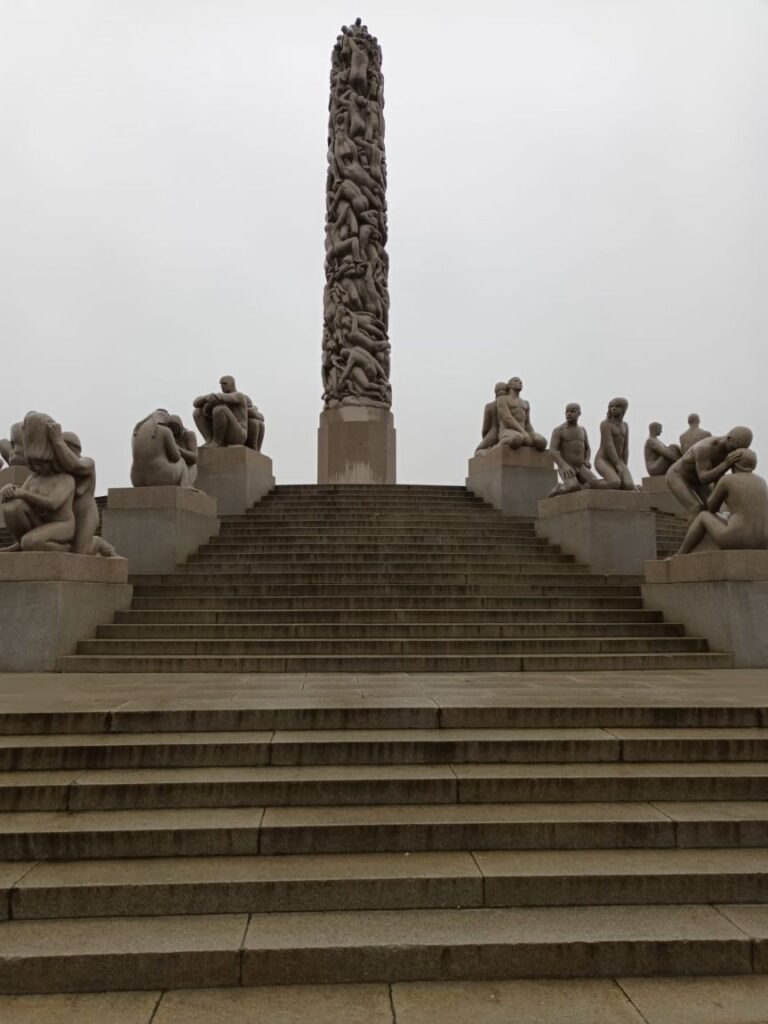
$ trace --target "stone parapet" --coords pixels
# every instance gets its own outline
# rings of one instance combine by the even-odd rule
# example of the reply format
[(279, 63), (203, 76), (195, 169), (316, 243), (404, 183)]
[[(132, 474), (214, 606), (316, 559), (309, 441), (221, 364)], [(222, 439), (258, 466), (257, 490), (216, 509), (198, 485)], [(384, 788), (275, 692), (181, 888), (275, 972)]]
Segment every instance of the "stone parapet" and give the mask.
[(0, 671), (13, 672), (53, 671), (59, 657), (75, 653), (78, 641), (95, 636), (97, 626), (110, 622), (117, 611), (131, 607), (132, 587), (127, 583), (128, 567), (124, 558), (105, 559), (95, 556), (53, 552), (5, 552), (0, 555)]
[(172, 572), (203, 544), (219, 532), (216, 498), (200, 490), (170, 486), (110, 489), (102, 523), (102, 534), (129, 563), (130, 573), (134, 575)]
[(540, 452), (528, 447), (513, 450), (506, 446), (500, 446), (489, 450), (486, 455), (475, 455), (468, 461), (467, 489), (507, 515), (525, 517), (536, 517), (539, 502), (549, 494), (557, 481), (554, 456), (548, 451)]
[(392, 411), (384, 408), (352, 405), (329, 408), (321, 412), (318, 433), (318, 484), (362, 484), (383, 485), (396, 483), (396, 433)]
[(714, 650), (732, 653), (734, 667), (768, 668), (768, 550), (718, 550), (681, 555), (659, 562), (649, 562), (646, 568), (646, 582), (642, 589), (645, 603), (650, 608), (661, 611), (670, 620), (683, 623), (688, 632), (706, 637)]
[(539, 502), (536, 533), (600, 574), (642, 575), (647, 561), (655, 557), (656, 551), (655, 521), (648, 496), (636, 491), (586, 489), (545, 499)]
[(239, 446), (200, 448), (198, 454), (198, 468), (197, 487), (217, 500), (219, 515), (241, 514), (276, 487), (271, 458), (244, 446)]

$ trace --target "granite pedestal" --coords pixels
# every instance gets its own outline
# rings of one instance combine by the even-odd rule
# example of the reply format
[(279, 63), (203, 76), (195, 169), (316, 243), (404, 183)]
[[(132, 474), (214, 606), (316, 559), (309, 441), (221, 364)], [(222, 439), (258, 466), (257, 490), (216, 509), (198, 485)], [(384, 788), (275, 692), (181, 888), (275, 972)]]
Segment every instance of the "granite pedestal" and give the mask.
[(198, 454), (198, 476), (196, 482), (197, 488), (217, 499), (219, 515), (242, 514), (276, 487), (271, 458), (244, 446), (231, 446), (215, 448), (200, 448)]
[(536, 517), (539, 501), (549, 494), (557, 482), (554, 456), (549, 451), (539, 452), (529, 447), (525, 447), (514, 450), (507, 446), (500, 446), (489, 450), (486, 455), (476, 455), (468, 461), (467, 489), (509, 516)]
[[(6, 466), (0, 470), (0, 489), (6, 485), (11, 484), (21, 486), (29, 476), (31, 471), (25, 466)], [(0, 503), (0, 528), (5, 527), (5, 520), (2, 503)]]
[(539, 501), (536, 534), (559, 546), (564, 552), (572, 555), (580, 562), (587, 564), (593, 572), (624, 575), (643, 575), (646, 561), (656, 557), (655, 521), (648, 496), (638, 492), (614, 490), (585, 489)]
[(686, 519), (686, 512), (668, 488), (665, 475), (656, 477), (643, 477), (641, 485), (643, 494), (649, 498), (651, 508), (658, 511), (674, 515)]
[(199, 490), (170, 486), (110, 489), (102, 521), (102, 534), (128, 562), (130, 574), (172, 572), (203, 544), (219, 532), (216, 498)]
[(48, 552), (0, 552), (0, 672), (38, 672), (55, 670), (57, 658), (75, 653), (78, 641), (94, 637), (98, 625), (111, 622), (116, 612), (131, 607), (132, 587), (127, 583), (128, 567), (126, 559)]
[(675, 556), (667, 560), (649, 562), (646, 567), (646, 582), (642, 589), (645, 606), (661, 611), (670, 620), (684, 623), (688, 632), (707, 638), (713, 650), (733, 653), (733, 667), (754, 668), (768, 668), (768, 550), (715, 550)]
[(396, 434), (392, 412), (383, 408), (367, 406), (338, 406), (321, 412), (318, 433), (318, 484), (362, 484), (383, 485), (396, 483)]

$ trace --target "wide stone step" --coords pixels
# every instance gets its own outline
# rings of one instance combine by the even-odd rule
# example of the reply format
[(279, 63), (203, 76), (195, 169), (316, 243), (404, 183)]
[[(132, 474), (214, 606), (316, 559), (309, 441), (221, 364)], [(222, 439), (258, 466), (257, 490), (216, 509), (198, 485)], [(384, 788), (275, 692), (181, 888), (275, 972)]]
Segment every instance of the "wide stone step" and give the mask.
[(536, 615), (545, 610), (617, 610), (623, 615), (625, 609), (644, 610), (639, 588), (632, 588), (628, 596), (623, 590), (620, 595), (605, 594), (605, 588), (599, 588), (596, 595), (564, 595), (558, 591), (528, 596), (524, 593), (516, 596), (466, 594), (446, 596), (444, 592), (434, 595), (387, 595), (335, 594), (332, 598), (314, 595), (303, 595), (225, 596), (201, 596), (192, 588), (187, 588), (182, 596), (168, 595), (168, 588), (159, 587), (156, 595), (146, 597), (134, 592), (133, 608), (137, 610), (156, 609), (217, 610), (223, 612), (231, 610), (247, 613), (251, 610), (268, 610), (298, 614), (304, 611), (323, 611), (331, 607), (341, 613), (370, 611), (378, 615), (381, 610), (401, 616), (413, 614), (432, 616), (436, 611), (458, 612), (462, 617), (470, 612), (490, 615), (494, 612), (514, 619), (518, 612), (533, 611)]
[(367, 558), (391, 558), (400, 561), (429, 561), (446, 559), (463, 561), (515, 560), (524, 555), (526, 560), (573, 558), (559, 553), (557, 547), (540, 544), (455, 544), (449, 543), (426, 545), (418, 543), (404, 544), (305, 543), (277, 544), (267, 541), (245, 544), (224, 541), (203, 545), (190, 559), (196, 561), (213, 556), (217, 558), (242, 560), (265, 559), (276, 561), (309, 559), (320, 560), (337, 558), (344, 561), (357, 561)]
[(380, 852), (413, 852), (470, 850), (761, 847), (768, 846), (768, 808), (765, 802), (695, 802), (452, 804), (415, 805), (203, 808), (56, 812), (7, 812), (0, 822), (0, 860), (16, 861), (102, 858), (267, 855)]
[[(249, 730), (31, 735), (17, 734), (0, 736), (0, 772), (79, 769), (206, 767), (337, 765), (539, 764), (547, 763), (752, 762), (768, 760), (768, 728), (639, 728), (615, 726), (608, 728), (521, 728), (353, 729)], [(465, 717), (461, 709), (455, 709), (453, 719)], [(490, 717), (477, 708), (474, 716)], [(506, 711), (514, 717), (515, 707)]]
[(329, 608), (325, 605), (316, 609), (282, 609), (260, 608), (259, 613), (246, 609), (165, 609), (143, 610), (135, 608), (117, 613), (115, 622), (129, 624), (184, 624), (261, 625), (266, 626), (270, 624), (323, 626), (342, 629), (359, 625), (383, 624), (410, 627), (439, 624), (452, 626), (468, 624), (481, 636), (483, 627), (497, 628), (527, 624), (584, 624), (597, 623), (612, 627), (624, 623), (663, 624), (663, 615), (659, 612), (634, 606), (624, 607), (605, 606), (592, 608), (582, 605), (575, 607), (553, 607), (532, 602), (525, 607), (505, 608), (369, 608)]
[(8, 879), (0, 908), (1, 917), (16, 920), (98, 917), (165, 916), (183, 914), (267, 913), (321, 911), (578, 905), (582, 906), (663, 904), (755, 903), (766, 900), (764, 879), (768, 869), (768, 849), (736, 850), (681, 849), (619, 850), (501, 851), (319, 855), (113, 859), (39, 863), (32, 867), (19, 862), (0, 862), (0, 877)]
[(288, 567), (261, 566), (257, 563), (244, 566), (237, 563), (206, 565), (193, 564), (173, 573), (150, 577), (169, 586), (183, 586), (187, 585), (202, 586), (231, 584), (237, 586), (256, 580), (265, 585), (364, 585), (390, 584), (414, 585), (427, 579), (435, 586), (450, 587), (472, 585), (503, 586), (507, 583), (553, 583), (570, 582), (575, 575), (585, 582), (601, 583), (604, 578), (590, 573), (584, 565), (544, 562), (540, 563), (515, 563), (507, 567), (473, 567), (467, 570), (450, 566), (415, 566), (404, 570), (392, 564), (336, 566), (332, 564), (311, 566), (299, 565)]
[(708, 648), (706, 639), (684, 636), (581, 636), (576, 632), (563, 636), (516, 638), (500, 637), (478, 638), (470, 636), (449, 638), (439, 633), (431, 638), (369, 637), (346, 639), (297, 639), (289, 638), (247, 639), (243, 637), (220, 639), (182, 639), (166, 637), (158, 639), (101, 639), (80, 641), (77, 654), (115, 656), (128, 655), (133, 657), (159, 655), (172, 657), (191, 656), (209, 657), (228, 656), (250, 657), (264, 655), (282, 655), (288, 658), (303, 655), (429, 656), (434, 655), (504, 655), (585, 654), (687, 652), (705, 652)]
[(502, 543), (506, 541), (529, 540), (535, 536), (533, 530), (500, 524), (480, 527), (447, 527), (427, 522), (421, 525), (395, 527), (386, 523), (373, 523), (368, 526), (354, 525), (340, 526), (334, 522), (327, 524), (320, 532), (316, 521), (299, 526), (283, 522), (269, 531), (262, 525), (255, 524), (248, 526), (222, 528), (221, 538), (226, 541), (249, 540), (256, 542), (266, 538), (278, 543), (288, 543), (293, 540), (311, 542), (314, 537), (325, 537), (330, 542), (342, 543), (347, 539), (352, 542), (367, 543), (378, 540), (389, 542), (422, 540), (426, 543), (440, 543), (440, 539), (452, 543), (480, 542), (484, 541)]
[(444, 597), (446, 588), (450, 587), (457, 597), (524, 597), (547, 596), (576, 597), (636, 597), (641, 589), (637, 585), (599, 583), (587, 576), (579, 577), (572, 573), (550, 574), (541, 573), (490, 577), (485, 582), (478, 576), (471, 582), (458, 582), (451, 576), (431, 575), (428, 582), (393, 582), (380, 575), (372, 578), (357, 576), (357, 582), (341, 583), (278, 582), (268, 583), (205, 583), (186, 574), (175, 574), (172, 582), (160, 585), (136, 584), (134, 590), (135, 598), (158, 597), (184, 597), (187, 592), (195, 598), (214, 597), (287, 597), (300, 599), (306, 597), (336, 597), (351, 596), (377, 599), (386, 596), (401, 598), (416, 597)]
[(537, 554), (524, 553), (517, 557), (491, 555), (469, 559), (464, 555), (440, 555), (429, 558), (424, 556), (409, 558), (398, 557), (393, 553), (368, 554), (351, 560), (348, 552), (341, 556), (320, 552), (308, 556), (297, 552), (291, 555), (272, 552), (268, 554), (248, 553), (236, 549), (231, 551), (198, 553), (186, 563), (178, 567), (177, 572), (243, 572), (247, 571), (293, 573), (334, 572), (339, 575), (367, 572), (423, 573), (428, 572), (473, 573), (530, 571), (526, 567), (531, 566), (534, 571), (545, 571), (550, 567), (560, 570), (569, 565), (569, 571), (587, 572), (586, 566), (575, 566), (573, 556), (555, 555), (548, 552)]
[(194, 640), (217, 639), (303, 639), (307, 640), (408, 638), (425, 639), (440, 637), (444, 639), (483, 638), (528, 639), (532, 638), (643, 637), (647, 638), (681, 636), (685, 633), (683, 624), (656, 622), (530, 622), (526, 623), (440, 622), (405, 623), (383, 622), (359, 623), (342, 622), (330, 623), (326, 622), (304, 623), (253, 620), (245, 623), (205, 623), (190, 621), (185, 623), (143, 624), (123, 618), (120, 623), (97, 627), (98, 639), (187, 639)]
[(65, 672), (134, 673), (283, 673), (357, 673), (549, 672), (636, 671), (662, 670), (674, 672), (682, 670), (732, 668), (732, 657), (728, 654), (667, 652), (663, 653), (557, 654), (506, 655), (502, 654), (440, 655), (335, 655), (187, 656), (151, 655), (141, 656), (75, 655), (58, 658), (56, 670)]
[(768, 762), (736, 762), (650, 763), (356, 765), (352, 767), (319, 765), (243, 767), (102, 769), (0, 772), (0, 811), (61, 811), (338, 805), (579, 802), (734, 800), (760, 800), (767, 790)]

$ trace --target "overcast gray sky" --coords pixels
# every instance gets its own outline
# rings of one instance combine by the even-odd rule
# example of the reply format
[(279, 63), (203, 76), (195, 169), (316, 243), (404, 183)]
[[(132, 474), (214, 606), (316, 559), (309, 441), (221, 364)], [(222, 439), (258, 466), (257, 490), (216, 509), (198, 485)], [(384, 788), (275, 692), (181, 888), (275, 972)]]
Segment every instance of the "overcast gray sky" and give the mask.
[(85, 452), (97, 458), (100, 491), (128, 483), (131, 428), (157, 405), (190, 417), (191, 401), (229, 371), (263, 410), (278, 482), (315, 482), (320, 383), (325, 163), (330, 52), (340, 26), (360, 15), (383, 45), (389, 181), (392, 374), (400, 482), (462, 482), (495, 381), (521, 374), (536, 430), (549, 435), (568, 401), (580, 400), (593, 441), (609, 397), (626, 394), (637, 476), (648, 420), (660, 418), (671, 441), (694, 409), (714, 433), (742, 422), (755, 428), (755, 446), (768, 471), (766, 379), (768, 323), (768, 4), (762, 0), (502, 0), (260, 3), (256, 0), (3, 0), (0, 54), (0, 434), (32, 407), (48, 412), (82, 436)]

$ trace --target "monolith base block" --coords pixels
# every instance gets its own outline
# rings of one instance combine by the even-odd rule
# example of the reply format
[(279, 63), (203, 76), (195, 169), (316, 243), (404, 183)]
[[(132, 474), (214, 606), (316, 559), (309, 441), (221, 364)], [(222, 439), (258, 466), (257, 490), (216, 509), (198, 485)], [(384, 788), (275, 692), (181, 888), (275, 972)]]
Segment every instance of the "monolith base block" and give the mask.
[(130, 608), (133, 588), (128, 584), (127, 559), (47, 552), (0, 553), (0, 672), (41, 672), (55, 670), (57, 657), (75, 653), (78, 642), (95, 636), (97, 626), (111, 622), (116, 612)]
[[(22, 466), (6, 466), (0, 470), (0, 488), (10, 484), (19, 485), (23, 484), (31, 472), (28, 467)], [(2, 502), (0, 505), (0, 528), (4, 527), (5, 521)]]
[(665, 475), (655, 477), (643, 477), (641, 486), (643, 494), (650, 499), (651, 508), (658, 511), (675, 515), (682, 518), (686, 517), (686, 512), (668, 488)]
[(276, 487), (271, 458), (244, 446), (232, 446), (220, 448), (200, 448), (198, 454), (198, 474), (196, 487), (217, 499), (219, 515), (241, 514)]
[(643, 576), (646, 561), (656, 557), (655, 518), (647, 495), (634, 491), (585, 489), (580, 491), (548, 498), (539, 503), (536, 533), (575, 557), (577, 561), (587, 564), (594, 573)]
[(318, 434), (318, 484), (363, 484), (380, 485), (396, 483), (396, 434), (392, 412), (388, 409), (366, 406), (338, 406), (321, 412)]
[(687, 632), (707, 638), (713, 650), (732, 653), (734, 667), (765, 668), (768, 664), (768, 550), (715, 550), (675, 556), (666, 560), (649, 562), (646, 567), (646, 582), (642, 589), (645, 606), (662, 612), (667, 619), (684, 624)]
[(540, 452), (528, 447), (513, 450), (507, 446), (500, 446), (489, 450), (486, 455), (476, 455), (468, 461), (467, 489), (507, 515), (525, 517), (536, 517), (539, 501), (550, 493), (557, 481), (554, 456), (548, 451)]
[(128, 562), (130, 574), (172, 572), (203, 544), (220, 531), (216, 499), (200, 490), (171, 486), (143, 487), (110, 489), (102, 521), (102, 534)]

